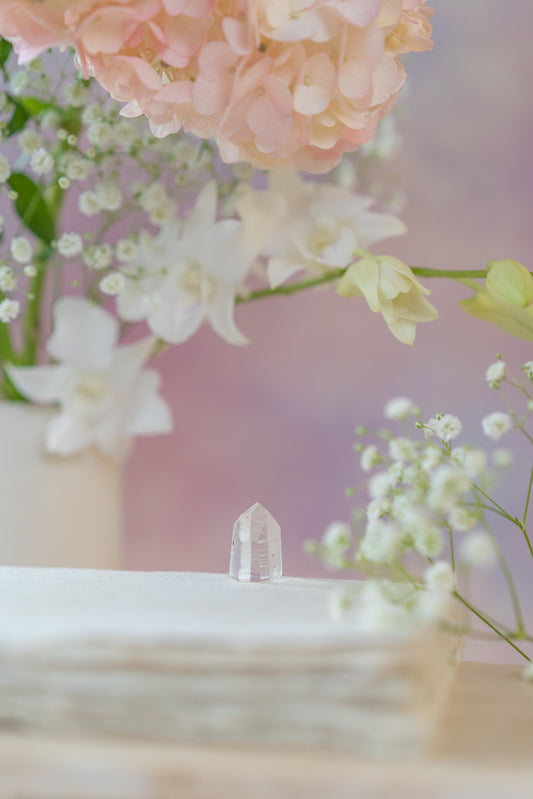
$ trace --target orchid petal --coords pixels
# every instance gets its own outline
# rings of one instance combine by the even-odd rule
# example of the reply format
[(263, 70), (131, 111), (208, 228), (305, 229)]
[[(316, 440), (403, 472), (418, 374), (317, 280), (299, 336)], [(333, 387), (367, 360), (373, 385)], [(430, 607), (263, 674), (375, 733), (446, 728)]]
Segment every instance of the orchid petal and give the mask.
[(359, 236), (359, 247), (364, 249), (374, 242), (380, 241), (386, 238), (404, 235), (407, 231), (405, 224), (399, 219), (393, 215), (374, 212), (366, 212), (361, 214), (357, 220), (357, 228)]
[(166, 401), (157, 394), (161, 381), (159, 373), (153, 370), (145, 370), (139, 377), (134, 390), (127, 413), (128, 419), (125, 426), (128, 433), (132, 435), (149, 435), (172, 432), (173, 427), (173, 420), (170, 407)]
[(108, 363), (118, 338), (118, 321), (109, 313), (100, 307), (92, 305), (82, 298), (66, 297), (58, 300), (54, 307), (54, 331), (47, 344), (47, 351), (52, 358), (73, 366), (90, 369), (104, 368)]
[(236, 326), (234, 319), (234, 307), (235, 293), (233, 287), (220, 286), (215, 299), (210, 305), (208, 309), (208, 318), (215, 331), (230, 344), (239, 345), (243, 345), (249, 343), (249, 341)]
[(18, 367), (6, 365), (5, 369), (10, 379), (21, 394), (28, 399), (39, 404), (51, 404), (59, 401), (62, 395), (64, 386), (68, 381), (70, 369), (61, 365)]
[(209, 181), (202, 189), (199, 194), (193, 209), (185, 221), (183, 228), (183, 240), (185, 247), (188, 241), (193, 240), (194, 244), (198, 241), (205, 241), (206, 233), (215, 222), (217, 207), (217, 186), (215, 181)]
[(67, 456), (77, 453), (88, 447), (91, 443), (91, 433), (89, 429), (81, 425), (76, 417), (68, 413), (64, 412), (53, 417), (50, 421), (47, 426), (45, 443), (47, 451), (60, 455)]
[(111, 367), (114, 378), (120, 381), (129, 381), (133, 379), (137, 372), (139, 372), (150, 357), (154, 350), (156, 340), (154, 336), (149, 336), (132, 344), (125, 345), (116, 349), (112, 359), (112, 363)]
[(158, 306), (148, 314), (147, 319), (148, 324), (153, 333), (165, 341), (175, 344), (182, 343), (192, 336), (199, 328), (204, 318), (204, 308), (200, 302), (186, 302), (183, 297), (179, 301), (163, 300)]
[(303, 265), (297, 262), (292, 262), (279, 258), (273, 258), (269, 259), (267, 270), (267, 275), (270, 288), (275, 288), (289, 280), (294, 274), (304, 269)]

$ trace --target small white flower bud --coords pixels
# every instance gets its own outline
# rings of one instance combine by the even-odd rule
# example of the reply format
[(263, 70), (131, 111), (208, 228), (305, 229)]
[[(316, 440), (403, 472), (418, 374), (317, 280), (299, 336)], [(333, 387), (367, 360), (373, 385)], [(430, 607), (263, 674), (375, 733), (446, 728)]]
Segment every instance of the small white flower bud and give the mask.
[(462, 432), (462, 424), (459, 418), (450, 414), (446, 414), (439, 418), (435, 418), (432, 428), (437, 436), (445, 443), (449, 443), (456, 438)]
[(119, 186), (114, 183), (108, 182), (103, 182), (98, 185), (95, 190), (96, 199), (101, 210), (114, 211), (119, 210), (123, 202), (123, 196)]
[(488, 415), (482, 419), (482, 424), (483, 432), (490, 438), (495, 441), (498, 441), (506, 433), (512, 429), (513, 425), (512, 419), (509, 414), (501, 412), (495, 412)]
[(521, 368), (525, 373), (528, 378), (533, 381), (533, 361), (529, 361), (525, 363), (524, 363), (522, 367)]
[(351, 535), (350, 526), (343, 522), (332, 522), (326, 529), (322, 538), (322, 544), (327, 547), (337, 547), (346, 549), (350, 547), (351, 543)]
[(415, 405), (409, 398), (398, 397), (390, 400), (385, 406), (384, 413), (385, 418), (396, 421), (405, 421), (412, 413), (415, 407)]
[(435, 561), (424, 573), (424, 580), (428, 589), (435, 589), (450, 593), (455, 589), (455, 579), (453, 571), (450, 564), (445, 561)]
[(30, 166), (34, 173), (40, 176), (50, 173), (54, 167), (54, 160), (51, 154), (45, 149), (41, 147), (32, 153), (30, 161)]
[(31, 259), (33, 255), (33, 247), (29, 240), (22, 236), (15, 238), (11, 241), (10, 250), (12, 256), (15, 261), (22, 264), (28, 263)]
[(18, 301), (9, 299), (6, 298), (0, 302), (0, 322), (7, 324), (14, 320), (18, 317), (20, 310), (20, 304)]
[(499, 360), (494, 363), (490, 365), (486, 371), (485, 377), (488, 383), (493, 387), (498, 387), (500, 382), (504, 379), (505, 373), (505, 362)]
[(460, 549), (460, 556), (463, 562), (477, 568), (488, 568), (494, 565), (497, 560), (497, 555), (492, 541), (488, 535), (483, 531), (476, 531), (468, 534), (463, 540)]
[(78, 202), (78, 206), (81, 213), (86, 216), (94, 216), (100, 213), (101, 209), (96, 194), (91, 191), (87, 191), (80, 194)]
[(491, 458), (492, 464), (499, 469), (507, 469), (512, 465), (514, 461), (514, 457), (513, 452), (509, 450), (504, 448), (500, 448), (493, 451)]
[(374, 467), (380, 464), (382, 461), (381, 455), (378, 449), (375, 445), (368, 445), (363, 451), (361, 455), (360, 462), (361, 468), (366, 472), (370, 471)]
[(119, 272), (112, 272), (105, 276), (100, 282), (100, 289), (105, 295), (114, 296), (118, 295), (125, 289), (126, 281), (124, 275)]
[(6, 266), (0, 266), (0, 291), (6, 292), (15, 291), (17, 283), (15, 274), (12, 269)]
[(57, 249), (60, 254), (65, 257), (72, 257), (81, 253), (83, 249), (83, 242), (81, 236), (76, 233), (64, 233), (57, 242)]

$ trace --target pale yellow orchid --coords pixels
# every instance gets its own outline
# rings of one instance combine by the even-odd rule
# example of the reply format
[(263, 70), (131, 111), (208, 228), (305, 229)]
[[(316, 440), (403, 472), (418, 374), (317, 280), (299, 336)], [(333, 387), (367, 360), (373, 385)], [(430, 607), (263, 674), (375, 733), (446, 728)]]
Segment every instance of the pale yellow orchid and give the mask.
[(430, 293), (417, 279), (409, 266), (400, 260), (391, 256), (373, 256), (369, 254), (351, 265), (342, 277), (338, 287), (338, 293), (346, 298), (363, 294), (372, 312), (381, 312), (392, 334), (403, 343), (413, 344), (416, 330), (416, 323), (432, 321), (438, 318), (438, 311), (423, 296)]

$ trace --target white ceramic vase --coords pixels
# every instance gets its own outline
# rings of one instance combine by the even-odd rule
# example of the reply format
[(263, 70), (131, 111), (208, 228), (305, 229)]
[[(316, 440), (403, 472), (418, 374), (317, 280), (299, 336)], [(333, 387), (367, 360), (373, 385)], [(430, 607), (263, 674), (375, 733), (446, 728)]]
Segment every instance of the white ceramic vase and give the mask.
[(101, 456), (93, 450), (68, 458), (47, 454), (44, 445), (46, 423), (57, 410), (19, 402), (0, 402), (0, 565), (107, 569), (120, 567), (122, 558), (121, 466)]

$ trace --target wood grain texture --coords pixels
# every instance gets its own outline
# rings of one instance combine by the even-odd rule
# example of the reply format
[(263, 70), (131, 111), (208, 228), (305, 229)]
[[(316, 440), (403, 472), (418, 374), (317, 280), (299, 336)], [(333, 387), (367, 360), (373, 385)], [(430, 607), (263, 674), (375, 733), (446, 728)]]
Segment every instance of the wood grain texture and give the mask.
[(462, 665), (432, 752), (426, 758), (396, 761), (314, 752), (266, 751), (252, 747), (192, 746), (147, 742), (127, 742), (110, 738), (93, 739), (47, 735), (20, 736), (4, 731), (0, 736), (0, 798), (5, 799), (253, 799), (379, 799), (522, 799), (533, 795), (533, 687), (521, 681), (521, 668), (466, 663)]

